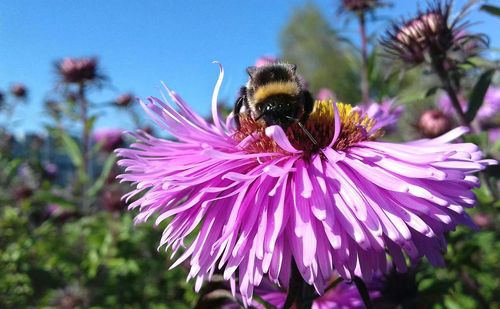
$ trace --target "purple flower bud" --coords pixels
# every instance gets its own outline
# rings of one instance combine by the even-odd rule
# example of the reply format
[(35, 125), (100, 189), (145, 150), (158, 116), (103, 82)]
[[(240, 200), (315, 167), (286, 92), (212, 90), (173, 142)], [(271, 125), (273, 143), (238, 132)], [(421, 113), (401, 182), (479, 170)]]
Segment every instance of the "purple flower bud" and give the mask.
[(57, 63), (57, 69), (62, 78), (64, 82), (69, 83), (80, 83), (88, 81), (92, 81), (99, 77), (97, 67), (98, 62), (96, 58), (66, 58)]
[(428, 110), (423, 112), (418, 121), (417, 126), (420, 132), (424, 137), (433, 138), (441, 135), (449, 131), (452, 127), (452, 122), (450, 118), (440, 110), (436, 109)]
[(481, 228), (487, 228), (491, 226), (492, 222), (491, 218), (489, 215), (482, 213), (477, 213), (473, 215), (472, 214), (472, 219), (475, 224)]
[(13, 199), (17, 201), (19, 200), (23, 200), (27, 199), (33, 195), (33, 190), (27, 186), (23, 185), (19, 185), (12, 190), (11, 195)]
[(255, 61), (255, 66), (258, 67), (259, 67), (274, 63), (279, 62), (279, 58), (278, 58), (274, 56), (266, 55), (257, 59), (256, 63)]
[(101, 204), (104, 210), (111, 212), (117, 212), (125, 209), (125, 203), (122, 199), (123, 192), (116, 190), (106, 190), (102, 193), (101, 200)]
[(103, 129), (99, 129), (94, 132), (93, 137), (93, 142), (102, 144), (102, 149), (106, 152), (111, 152), (115, 149), (123, 145), (122, 130), (120, 129), (115, 129), (105, 128)]
[(491, 143), (495, 143), (499, 141), (500, 139), (500, 127), (498, 128), (493, 128), (489, 130), (488, 131), (488, 138)]
[(358, 12), (369, 11), (381, 6), (382, 6), (386, 5), (380, 1), (376, 0), (342, 0), (342, 6), (343, 10), (354, 12)]
[(317, 94), (316, 95), (316, 99), (319, 100), (331, 100), (336, 101), (336, 96), (334, 92), (328, 88), (320, 88)]
[(126, 107), (130, 105), (133, 101), (133, 95), (129, 93), (126, 93), (122, 94), (115, 99), (115, 104), (121, 107)]
[(483, 47), (487, 45), (487, 40), (484, 35), (473, 35), (465, 33), (465, 29), (468, 24), (460, 21), (464, 14), (459, 14), (457, 18), (451, 20), (451, 5), (450, 1), (444, 1), (436, 0), (430, 3), (429, 8), (424, 12), (419, 12), (417, 16), (413, 18), (394, 25), (387, 32), (381, 43), (389, 54), (397, 58), (408, 65), (417, 65), (425, 62), (429, 56), (433, 59), (438, 59), (446, 69), (455, 69), (459, 63), (465, 63), (468, 58), (477, 54), (481, 49), (475, 48), (472, 51), (470, 46)]
[(48, 162), (47, 162), (42, 165), (43, 170), (42, 170), (44, 178), (49, 179), (47, 180), (52, 180), (56, 178), (59, 170), (56, 164)]
[(17, 98), (22, 99), (26, 98), (27, 94), (27, 89), (24, 84), (19, 83), (15, 83), (17, 84), (12, 85), (10, 90), (11, 90), (12, 95), (16, 97)]

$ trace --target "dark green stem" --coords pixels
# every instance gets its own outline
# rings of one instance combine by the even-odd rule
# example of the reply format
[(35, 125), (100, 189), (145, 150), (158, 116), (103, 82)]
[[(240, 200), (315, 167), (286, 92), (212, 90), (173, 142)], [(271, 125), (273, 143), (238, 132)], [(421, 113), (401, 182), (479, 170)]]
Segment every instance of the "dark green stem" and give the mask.
[(357, 277), (354, 277), (353, 281), (355, 284), (358, 290), (361, 297), (366, 308), (369, 309), (373, 308), (373, 305), (369, 296), (368, 290), (364, 282), (361, 278)]
[(359, 30), (361, 38), (361, 80), (361, 86), (363, 103), (367, 104), (369, 101), (369, 94), (370, 90), (369, 87), (368, 64), (368, 42), (366, 34), (366, 26), (365, 13), (362, 11), (358, 13), (359, 23)]
[(82, 207), (86, 210), (88, 207), (88, 199), (86, 195), (87, 188), (88, 182), (88, 178), (90, 175), (89, 171), (90, 157), (90, 125), (88, 117), (88, 110), (89, 104), (86, 97), (85, 90), (85, 84), (81, 82), (78, 88), (78, 100), (80, 104), (80, 120), (82, 124), (82, 135), (81, 139), (82, 145), (82, 169), (84, 173), (85, 178), (81, 184), (82, 188)]
[(466, 116), (463, 110), (457, 95), (457, 91), (450, 81), (450, 77), (447, 70), (445, 68), (442, 59), (438, 58), (432, 58), (432, 64), (433, 68), (439, 78), (443, 88), (446, 92), (459, 119), (460, 124), (468, 127), (472, 130), (471, 125)]
[(295, 303), (297, 309), (309, 309), (312, 307), (313, 301), (315, 297), (315, 292), (314, 287), (305, 282), (296, 265), (295, 261), (292, 261), (291, 270), (292, 272), (289, 283), (289, 287), (286, 299), (283, 308), (288, 309), (292, 307)]

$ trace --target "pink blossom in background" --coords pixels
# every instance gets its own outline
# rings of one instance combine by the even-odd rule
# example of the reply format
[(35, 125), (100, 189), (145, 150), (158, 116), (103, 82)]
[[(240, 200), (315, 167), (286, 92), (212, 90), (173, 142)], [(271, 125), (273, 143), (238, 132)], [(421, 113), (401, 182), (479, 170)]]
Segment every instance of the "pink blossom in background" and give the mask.
[(372, 119), (375, 119), (376, 121), (375, 129), (383, 128), (386, 132), (392, 132), (397, 128), (397, 124), (400, 117), (404, 111), (404, 106), (400, 105), (395, 105), (395, 99), (386, 99), (379, 103), (375, 102), (367, 104), (356, 105), (365, 115)]
[(91, 81), (102, 77), (98, 73), (98, 62), (97, 58), (68, 58), (63, 59), (56, 64), (56, 68), (63, 81), (67, 83), (81, 83)]
[(491, 143), (495, 143), (499, 141), (500, 141), (500, 127), (498, 128), (496, 128), (488, 130), (488, 138)]
[(12, 95), (17, 98), (22, 99), (26, 98), (28, 90), (27, 89), (25, 85), (20, 83), (16, 83), (11, 86), (10, 89)]
[(110, 152), (123, 145), (123, 138), (122, 136), (123, 130), (119, 129), (109, 128), (104, 128), (102, 129), (98, 129), (93, 132), (92, 138), (94, 142), (102, 144), (102, 150), (107, 151), (105, 152)]
[(419, 131), (423, 137), (433, 138), (443, 134), (451, 130), (452, 126), (452, 119), (447, 115), (438, 109), (431, 109), (423, 112), (420, 116), (417, 123), (417, 127)]
[(116, 105), (122, 107), (126, 107), (130, 105), (134, 100), (134, 96), (130, 93), (126, 93), (119, 95), (114, 101)]
[(274, 56), (266, 55), (257, 59), (255, 63), (255, 66), (258, 67), (264, 66), (269, 64), (276, 63), (280, 61), (279, 58), (278, 58)]
[[(321, 296), (315, 299), (312, 304), (311, 309), (322, 309), (341, 308), (360, 309), (365, 308), (362, 298), (355, 284), (343, 281), (338, 283), (332, 288), (328, 290)], [(261, 284), (261, 285), (255, 288), (255, 294), (267, 303), (277, 308), (283, 308), (287, 297), (287, 291), (278, 287), (268, 280), (264, 279)], [(370, 299), (373, 300), (380, 297), (381, 293), (375, 289), (368, 287)], [(255, 300), (251, 304), (252, 307), (258, 309), (265, 309), (265, 306)], [(227, 309), (238, 308), (235, 304), (229, 304), (222, 307)]]
[[(476, 118), (480, 123), (490, 120), (492, 118), (500, 116), (500, 87), (490, 86), (487, 91), (485, 95), (483, 103), (477, 113)], [(451, 101), (447, 94), (443, 93), (438, 97), (437, 105), (443, 112), (448, 113), (453, 113), (455, 112)], [(468, 103), (466, 99), (461, 95), (459, 95), (459, 101), (463, 111), (466, 112), (468, 107)]]
[(320, 88), (317, 94), (316, 95), (316, 99), (319, 100), (331, 100), (336, 101), (336, 97), (333, 91), (328, 88)]
[(237, 131), (231, 118), (222, 119), (217, 112), (217, 98), (223, 75), (222, 69), (214, 91), (212, 103), (213, 123), (208, 122), (194, 112), (180, 96), (167, 89), (171, 103), (152, 97), (141, 103), (152, 119), (176, 140), (160, 139), (141, 131), (129, 134), (137, 140), (130, 148), (116, 150), (125, 173), (118, 177), (135, 186), (125, 197), (131, 209), (137, 209), (136, 224), (154, 217), (157, 224), (167, 223), (159, 245), (173, 251), (173, 255), (180, 254), (172, 268), (185, 262), (190, 264), (188, 279), (196, 278), (196, 291), (219, 269), (223, 275), (241, 293), (245, 306), (250, 304), (255, 287), (260, 285), (264, 276), (286, 288), (290, 279), (292, 259), (304, 280), (322, 294), (330, 279), (337, 273), (347, 280), (358, 276), (368, 281), (377, 273), (386, 272), (389, 254), (399, 272), (407, 269), (406, 256), (414, 263), (424, 256), (435, 266), (443, 265), (442, 253), (446, 248), (445, 233), (452, 230), (459, 224), (474, 226), (464, 209), (475, 206), (476, 201), (472, 189), (479, 186), (479, 179), (472, 174), (497, 161), (481, 159), (483, 155), (477, 146), (469, 143), (450, 143), (468, 131), (461, 126), (439, 137), (399, 144), (375, 141), (382, 134), (381, 123), (390, 122), (384, 117), (359, 117), (359, 109), (344, 104), (318, 103), (305, 125), (317, 141), (315, 146), (306, 138), (302, 130), (291, 126), (286, 134), (280, 126), (261, 127), (250, 118), (242, 119), (241, 129)]
[(485, 95), (483, 104), (479, 110), (477, 116), (481, 119), (489, 119), (500, 116), (500, 87), (495, 87), (491, 86), (493, 87), (489, 87)]

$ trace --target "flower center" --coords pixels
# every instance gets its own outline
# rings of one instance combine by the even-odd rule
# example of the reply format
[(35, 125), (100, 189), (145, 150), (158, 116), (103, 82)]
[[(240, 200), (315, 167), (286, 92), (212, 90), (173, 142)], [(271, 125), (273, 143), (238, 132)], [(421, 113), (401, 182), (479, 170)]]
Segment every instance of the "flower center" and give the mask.
[[(311, 140), (303, 129), (296, 122), (287, 128), (286, 134), (291, 144), (297, 149), (303, 151), (304, 156), (309, 157), (310, 155), (318, 153), (329, 145), (334, 135), (334, 124), (335, 114), (332, 100), (323, 100), (321, 101), (316, 101), (315, 105), (304, 126), (314, 139), (316, 143)], [(383, 135), (383, 130), (379, 129), (373, 130), (376, 121), (363, 114), (359, 109), (348, 104), (340, 103), (336, 103), (337, 109), (340, 117), (341, 127), (339, 137), (332, 147), (334, 150), (343, 150), (356, 143), (367, 140), (373, 140)], [(280, 148), (272, 138), (268, 137), (265, 133), (266, 126), (259, 122), (255, 122), (250, 116), (240, 116), (240, 128), (233, 136), (235, 140), (241, 143), (245, 150), (251, 153), (260, 153), (269, 152), (286, 153), (286, 151)]]

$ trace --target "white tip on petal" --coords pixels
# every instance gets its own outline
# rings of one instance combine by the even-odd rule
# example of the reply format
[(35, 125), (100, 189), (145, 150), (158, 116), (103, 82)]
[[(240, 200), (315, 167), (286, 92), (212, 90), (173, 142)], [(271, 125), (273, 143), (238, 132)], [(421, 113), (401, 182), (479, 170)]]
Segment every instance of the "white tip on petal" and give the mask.
[(265, 131), (266, 135), (271, 138), (284, 150), (291, 153), (301, 153), (302, 151), (295, 149), (291, 144), (288, 139), (288, 138), (285, 133), (281, 127), (277, 125), (272, 125), (274, 126), (267, 127)]
[(224, 75), (224, 70), (222, 66), (219, 62), (215, 61), (211, 62), (214, 63), (218, 65), (220, 70), (218, 79), (214, 88), (214, 90), (212, 96), (212, 115), (214, 123), (217, 129), (221, 132), (223, 132), (223, 130), (218, 112), (218, 95), (220, 90)]
[(338, 138), (340, 134), (341, 126), (340, 116), (337, 107), (337, 105), (334, 101), (333, 105), (334, 111), (334, 135), (328, 147), (329, 148), (331, 148), (334, 144)]

